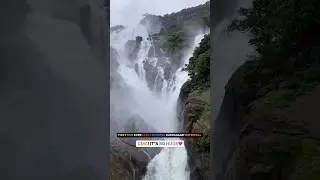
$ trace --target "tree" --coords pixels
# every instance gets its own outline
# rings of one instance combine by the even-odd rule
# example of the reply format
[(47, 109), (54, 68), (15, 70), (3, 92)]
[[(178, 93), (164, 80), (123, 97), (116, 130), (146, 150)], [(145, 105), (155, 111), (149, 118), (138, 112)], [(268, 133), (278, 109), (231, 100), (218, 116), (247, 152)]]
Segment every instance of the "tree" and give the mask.
[(206, 34), (202, 40), (201, 41), (199, 46), (194, 49), (193, 55), (189, 60), (189, 64), (186, 65), (184, 69), (189, 74), (191, 83), (194, 84), (195, 88), (204, 88), (208, 86), (209, 86), (210, 76), (210, 34)]
[(242, 17), (233, 21), (230, 26), (230, 30), (246, 31), (251, 33), (252, 37), (249, 42), (256, 50), (260, 55), (260, 61), (267, 67), (276, 71), (280, 74), (289, 74), (295, 71), (296, 68), (300, 68), (310, 64), (310, 50), (319, 43), (320, 17), (320, 2), (315, 0), (254, 0), (252, 8), (245, 9), (241, 8), (239, 12)]

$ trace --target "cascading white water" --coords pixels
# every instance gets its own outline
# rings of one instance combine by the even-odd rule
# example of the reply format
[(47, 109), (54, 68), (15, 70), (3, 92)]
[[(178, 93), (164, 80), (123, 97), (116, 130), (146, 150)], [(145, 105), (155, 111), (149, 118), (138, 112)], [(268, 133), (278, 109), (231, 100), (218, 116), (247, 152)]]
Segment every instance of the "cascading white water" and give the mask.
[[(189, 180), (190, 174), (188, 170), (187, 171), (188, 161), (187, 152), (185, 148), (165, 148), (150, 161), (147, 168), (147, 172), (143, 180)], [(167, 95), (170, 97), (168, 103), (170, 103), (172, 110), (176, 111), (176, 108), (181, 87), (188, 80), (188, 76), (187, 72), (181, 70), (184, 67), (180, 67), (175, 73), (174, 86), (173, 90)], [(195, 37), (194, 43), (192, 47), (185, 56), (183, 64), (187, 64), (189, 59), (192, 55), (193, 50), (200, 42), (203, 36), (202, 34)], [(177, 122), (176, 115), (174, 112), (171, 116), (173, 121)]]
[[(144, 120), (156, 130), (160, 132), (176, 132), (178, 129), (178, 123), (176, 109), (180, 89), (187, 80), (188, 76), (187, 72), (182, 71), (183, 66), (179, 68), (169, 80), (167, 80), (163, 77), (164, 71), (163, 67), (158, 65), (157, 66), (159, 59), (154, 57), (153, 58), (147, 57), (149, 49), (152, 47), (151, 41), (146, 40), (148, 36), (145, 29), (139, 25), (135, 28), (128, 28), (119, 33), (111, 34), (111, 47), (115, 49), (118, 53), (119, 57), (118, 59), (119, 63), (118, 73), (123, 79), (127, 87), (130, 87), (131, 100), (127, 99), (125, 100), (132, 104), (128, 113), (140, 115)], [(187, 169), (187, 153), (185, 148), (165, 148), (151, 160), (147, 168), (147, 172), (143, 180), (189, 180), (189, 173)], [(142, 41), (138, 56), (136, 61), (129, 60), (125, 53), (124, 47), (126, 42), (131, 39), (134, 39), (136, 35), (142, 36), (144, 40)], [(149, 87), (146, 78), (147, 74), (143, 65), (145, 61), (149, 61), (157, 71), (157, 75), (154, 80), (155, 84), (162, 82), (160, 92), (155, 91), (154, 89)], [(191, 56), (194, 48), (200, 41), (203, 35), (200, 35), (195, 38), (194, 44), (190, 50), (186, 52), (184, 60), (181, 64), (183, 65), (188, 63), (188, 60)]]
[[(115, 104), (115, 109), (120, 109), (119, 114), (114, 116), (120, 116), (112, 119), (111, 126), (113, 131), (119, 130), (125, 124), (124, 119), (133, 115), (138, 115), (143, 119), (144, 123), (152, 126), (155, 131), (162, 132), (174, 132), (178, 131), (179, 124), (176, 113), (176, 108), (181, 87), (188, 79), (188, 73), (181, 70), (192, 55), (193, 50), (203, 37), (203, 35), (196, 36), (191, 49), (185, 52), (183, 60), (177, 70), (169, 70), (171, 73), (168, 78), (166, 67), (171, 67), (170, 57), (160, 59), (159, 57), (150, 55), (151, 52), (155, 56), (155, 48), (151, 41), (146, 40), (149, 35), (144, 26), (138, 25), (143, 13), (147, 13), (150, 10), (153, 14), (155, 9), (169, 14), (173, 9), (169, 10), (167, 5), (169, 2), (164, 2), (164, 0), (154, 1), (164, 5), (162, 6), (152, 6), (148, 0), (139, 0), (130, 3), (122, 0), (123, 10), (120, 10), (121, 0), (111, 1), (111, 24), (116, 25), (121, 24), (127, 27), (120, 32), (111, 34), (111, 46), (118, 54), (117, 60), (119, 64), (116, 72), (121, 76), (124, 92), (120, 95), (115, 95), (111, 98)], [(142, 180), (188, 180), (190, 175), (188, 171), (187, 152), (185, 148), (163, 148), (160, 153), (149, 162), (146, 173)], [(128, 40), (135, 40), (136, 36), (140, 36), (143, 38), (137, 56), (134, 60), (128, 58), (128, 54), (126, 54), (125, 47)], [(169, 1), (177, 10), (203, 3), (207, 0), (195, 0), (192, 5), (182, 1)], [(134, 5), (136, 7), (135, 11), (131, 11)], [(118, 7), (112, 8), (113, 4)], [(147, 61), (148, 67), (145, 67)]]

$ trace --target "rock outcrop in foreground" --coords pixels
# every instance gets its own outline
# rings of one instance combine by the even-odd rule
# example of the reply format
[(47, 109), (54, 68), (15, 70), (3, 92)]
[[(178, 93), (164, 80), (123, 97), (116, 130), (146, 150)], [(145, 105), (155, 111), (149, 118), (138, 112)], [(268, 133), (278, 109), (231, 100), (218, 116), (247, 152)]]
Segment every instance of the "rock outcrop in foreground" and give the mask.
[[(214, 131), (212, 142), (214, 180), (315, 180), (320, 178), (320, 141), (319, 124), (320, 86), (319, 45), (320, 39), (315, 30), (319, 28), (319, 1), (304, 1), (252, 0), (252, 6), (247, 6), (239, 10), (240, 17), (236, 15), (230, 19), (227, 31), (231, 35), (227, 38), (213, 41), (223, 47), (225, 52), (233, 55), (242, 47), (251, 46), (255, 52), (244, 51), (248, 56), (244, 58), (241, 56), (230, 58), (234, 62), (246, 60), (244, 64), (234, 72), (225, 87), (224, 98), (217, 117), (213, 125)], [(216, 61), (211, 67), (215, 68), (220, 64), (220, 68), (229, 70), (227, 63), (228, 59), (214, 54), (222, 55), (214, 48), (213, 57)], [(246, 37), (244, 32), (250, 35), (248, 41), (244, 41), (234, 49), (228, 49), (225, 44), (230, 43), (235, 47), (240, 41), (232, 35), (243, 32), (242, 37)], [(220, 87), (216, 84), (224, 77), (215, 73), (212, 78), (215, 85), (213, 91)], [(216, 101), (216, 93), (212, 93), (213, 101)]]
[(180, 95), (180, 101), (181, 107), (177, 108), (180, 115), (183, 131), (189, 133), (203, 133), (205, 137), (197, 138), (184, 138), (188, 154), (188, 161), (191, 174), (190, 175), (192, 180), (205, 180), (209, 178), (209, 172), (210, 168), (209, 164), (210, 152), (210, 139), (209, 135), (210, 129), (210, 99), (209, 90), (203, 91), (195, 91), (192, 93), (188, 93), (184, 92), (186, 88), (184, 86)]
[(226, 92), (220, 113), (215, 123), (216, 127), (215, 139), (219, 145), (214, 149), (215, 157), (214, 163), (219, 163), (221, 169), (215, 172), (219, 180), (247, 180), (251, 179), (264, 180), (314, 180), (319, 179), (320, 155), (320, 135), (319, 131), (320, 125), (319, 120), (320, 112), (318, 107), (320, 106), (320, 87), (316, 87), (310, 92), (296, 98), (296, 100), (285, 107), (281, 108), (275, 106), (267, 100), (264, 96), (257, 98), (257, 90), (254, 86), (257, 78), (261, 77), (260, 72), (253, 69), (255, 62), (248, 62), (237, 70), (232, 77), (226, 87)]

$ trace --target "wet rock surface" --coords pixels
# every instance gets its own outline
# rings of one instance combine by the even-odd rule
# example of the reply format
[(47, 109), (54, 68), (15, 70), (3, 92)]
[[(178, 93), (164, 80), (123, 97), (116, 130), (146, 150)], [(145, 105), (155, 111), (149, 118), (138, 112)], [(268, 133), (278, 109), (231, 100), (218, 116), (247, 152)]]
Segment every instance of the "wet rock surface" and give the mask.
[(208, 134), (210, 129), (210, 119), (209, 115), (210, 109), (210, 98), (209, 91), (202, 92), (198, 94), (193, 94), (189, 93), (184, 95), (184, 87), (180, 94), (180, 101), (181, 108), (177, 109), (180, 115), (180, 120), (182, 124), (182, 128), (185, 132), (192, 133), (202, 133), (206, 136), (199, 138), (185, 138), (185, 142), (188, 153), (188, 162), (191, 174), (190, 175), (191, 180), (205, 180), (209, 178), (210, 165), (209, 167), (210, 160), (208, 161), (210, 154), (210, 143)]
[[(245, 84), (242, 77), (248, 72), (247, 65), (243, 65), (233, 76), (226, 87), (226, 94), (216, 124), (216, 130), (215, 139), (221, 146), (214, 148), (215, 159), (213, 163), (217, 163), (221, 169), (216, 169), (216, 178), (220, 179), (245, 180), (253, 179), (272, 180), (297, 179), (297, 180), (316, 179), (319, 177), (319, 162), (320, 134), (316, 129), (320, 128), (320, 124), (318, 118), (320, 114), (318, 109), (320, 94), (320, 87), (316, 88), (311, 92), (305, 95), (299, 97), (286, 108), (278, 108), (268, 102), (263, 98), (258, 98), (248, 104), (248, 98), (254, 94), (253, 91), (244, 91), (244, 85), (241, 89), (238, 85)], [(247, 88), (254, 90), (252, 82)], [(252, 81), (254, 77), (250, 76)], [(310, 163), (314, 165), (309, 166)]]
[(110, 29), (110, 32), (113, 33), (113, 32), (118, 33), (125, 29), (125, 26), (121, 25), (114, 25), (116, 26), (112, 26)]
[(129, 40), (125, 45), (125, 52), (129, 60), (133, 61), (137, 60), (138, 56), (137, 56), (140, 49), (141, 42), (139, 38), (138, 39), (138, 36), (136, 40)]
[(111, 76), (116, 72), (119, 66), (118, 60), (119, 56), (118, 52), (113, 48), (110, 48), (110, 70)]
[(165, 81), (169, 82), (173, 80), (174, 72), (178, 69), (175, 69), (175, 68), (170, 61), (170, 58), (164, 57), (160, 57), (158, 58), (149, 58), (145, 61), (143, 66), (146, 73), (146, 78), (149, 88), (161, 92), (161, 90), (163, 86), (163, 82)]
[(127, 123), (124, 126), (123, 132), (152, 132), (156, 132), (154, 128), (150, 125), (145, 122), (145, 121), (141, 116), (137, 115), (134, 115), (129, 118), (129, 119), (125, 121)]
[[(143, 175), (145, 174), (147, 165), (150, 160), (156, 155), (160, 152), (161, 148), (136, 148), (136, 140), (141, 140), (141, 138), (114, 138), (111, 143), (112, 152), (111, 154), (112, 160), (111, 158), (111, 163), (115, 165), (111, 167), (111, 175), (112, 175), (111, 179), (122, 179), (123, 177), (131, 179), (142, 179)], [(143, 118), (138, 115), (134, 115), (128, 118), (130, 119), (124, 121), (126, 124), (121, 132), (131, 133), (150, 132), (156, 132), (152, 127), (145, 122)]]

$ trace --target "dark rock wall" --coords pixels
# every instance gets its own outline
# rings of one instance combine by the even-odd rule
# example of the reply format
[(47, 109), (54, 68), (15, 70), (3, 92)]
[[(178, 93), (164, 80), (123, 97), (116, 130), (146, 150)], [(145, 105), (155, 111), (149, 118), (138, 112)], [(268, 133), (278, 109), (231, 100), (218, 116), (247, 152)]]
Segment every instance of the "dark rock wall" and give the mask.
[(320, 95), (320, 90), (318, 86), (311, 92), (300, 97), (288, 107), (280, 109), (266, 102), (263, 97), (252, 101), (250, 96), (253, 96), (258, 92), (248, 91), (253, 89), (249, 83), (245, 92), (239, 85), (248, 83), (243, 81), (245, 77), (254, 79), (247, 69), (249, 63), (246, 63), (234, 73), (226, 88), (226, 93), (217, 120), (216, 125), (220, 127), (219, 134), (214, 135), (216, 139), (215, 143), (222, 145), (214, 148), (214, 153), (221, 155), (219, 156), (215, 155), (214, 162), (220, 163), (219, 171), (215, 171), (216, 179), (227, 180), (280, 180), (295, 179), (300, 180), (315, 179), (319, 179), (320, 155), (320, 134), (316, 129), (320, 128), (320, 124), (317, 119), (319, 115), (318, 107)]
[(5, 0), (0, 7), (0, 127), (0, 170), (0, 180), (33, 180), (70, 179), (98, 180), (107, 179), (108, 159), (108, 118), (109, 86), (106, 80), (108, 76), (107, 58), (104, 43), (104, 35), (101, 31), (103, 27), (102, 20), (106, 18), (106, 14), (102, 13), (101, 6), (104, 2), (100, 0), (75, 0), (71, 1), (39, 0)]
[[(224, 30), (229, 19), (223, 19), (223, 15), (219, 14), (222, 21), (218, 22), (212, 37), (212, 66), (211, 70), (212, 74), (212, 114), (214, 121), (212, 125), (213, 131), (213, 136), (211, 140), (213, 155), (212, 168), (214, 180), (308, 180), (314, 180), (319, 179), (320, 155), (320, 135), (318, 130), (320, 124), (318, 120), (319, 114), (319, 106), (320, 90), (318, 86), (311, 92), (299, 97), (286, 108), (278, 108), (266, 101), (265, 97), (260, 97), (257, 93), (261, 89), (254, 84), (259, 81), (265, 82), (266, 79), (261, 72), (261, 68), (255, 68), (256, 62), (244, 62), (246, 54), (250, 53), (250, 48), (247, 42), (248, 38), (244, 35), (236, 32), (228, 34)], [(220, 7), (228, 7), (223, 5), (223, 2), (216, 1)], [(243, 1), (238, 1), (238, 7)], [(216, 7), (212, 6), (211, 12)]]
[(242, 108), (241, 102), (239, 102), (240, 96), (237, 92), (234, 86), (243, 75), (243, 69), (245, 69), (245, 65), (237, 70), (229, 81), (226, 87), (226, 91), (224, 97), (218, 116), (214, 123), (215, 127), (214, 126), (215, 131), (214, 138), (213, 136), (214, 142), (214, 147), (213, 151), (214, 155), (213, 165), (214, 179), (221, 180), (225, 179), (224, 175), (225, 175), (228, 162), (233, 153), (238, 146), (241, 128), (241, 118), (244, 112)]
[(205, 137), (197, 138), (186, 138), (185, 142), (188, 153), (188, 160), (190, 171), (191, 180), (205, 180), (209, 179), (210, 163), (209, 157), (210, 155), (210, 140), (208, 136), (210, 129), (210, 124), (209, 109), (210, 103), (209, 90), (196, 96), (190, 96), (185, 100), (183, 116), (184, 120), (184, 131), (188, 133), (203, 133)]
[[(236, 106), (237, 106), (232, 98), (225, 96), (225, 87), (232, 75), (245, 61), (247, 55), (253, 52), (252, 48), (248, 44), (249, 39), (247, 35), (239, 32), (226, 32), (227, 27), (233, 18), (237, 16), (237, 10), (241, 7), (246, 7), (251, 6), (251, 0), (228, 0), (226, 1), (216, 0), (211, 1), (211, 23), (214, 27), (211, 31), (211, 46), (212, 50), (211, 55), (211, 103), (211, 118), (213, 122), (211, 126), (213, 134), (211, 138), (211, 144), (210, 151), (213, 151), (213, 160), (211, 165), (212, 169), (212, 176), (214, 180), (221, 180), (220, 174), (224, 171), (226, 160), (235, 145), (235, 139), (239, 131), (237, 123), (233, 123), (237, 117), (234, 113)], [(231, 91), (227, 93), (233, 93)]]

